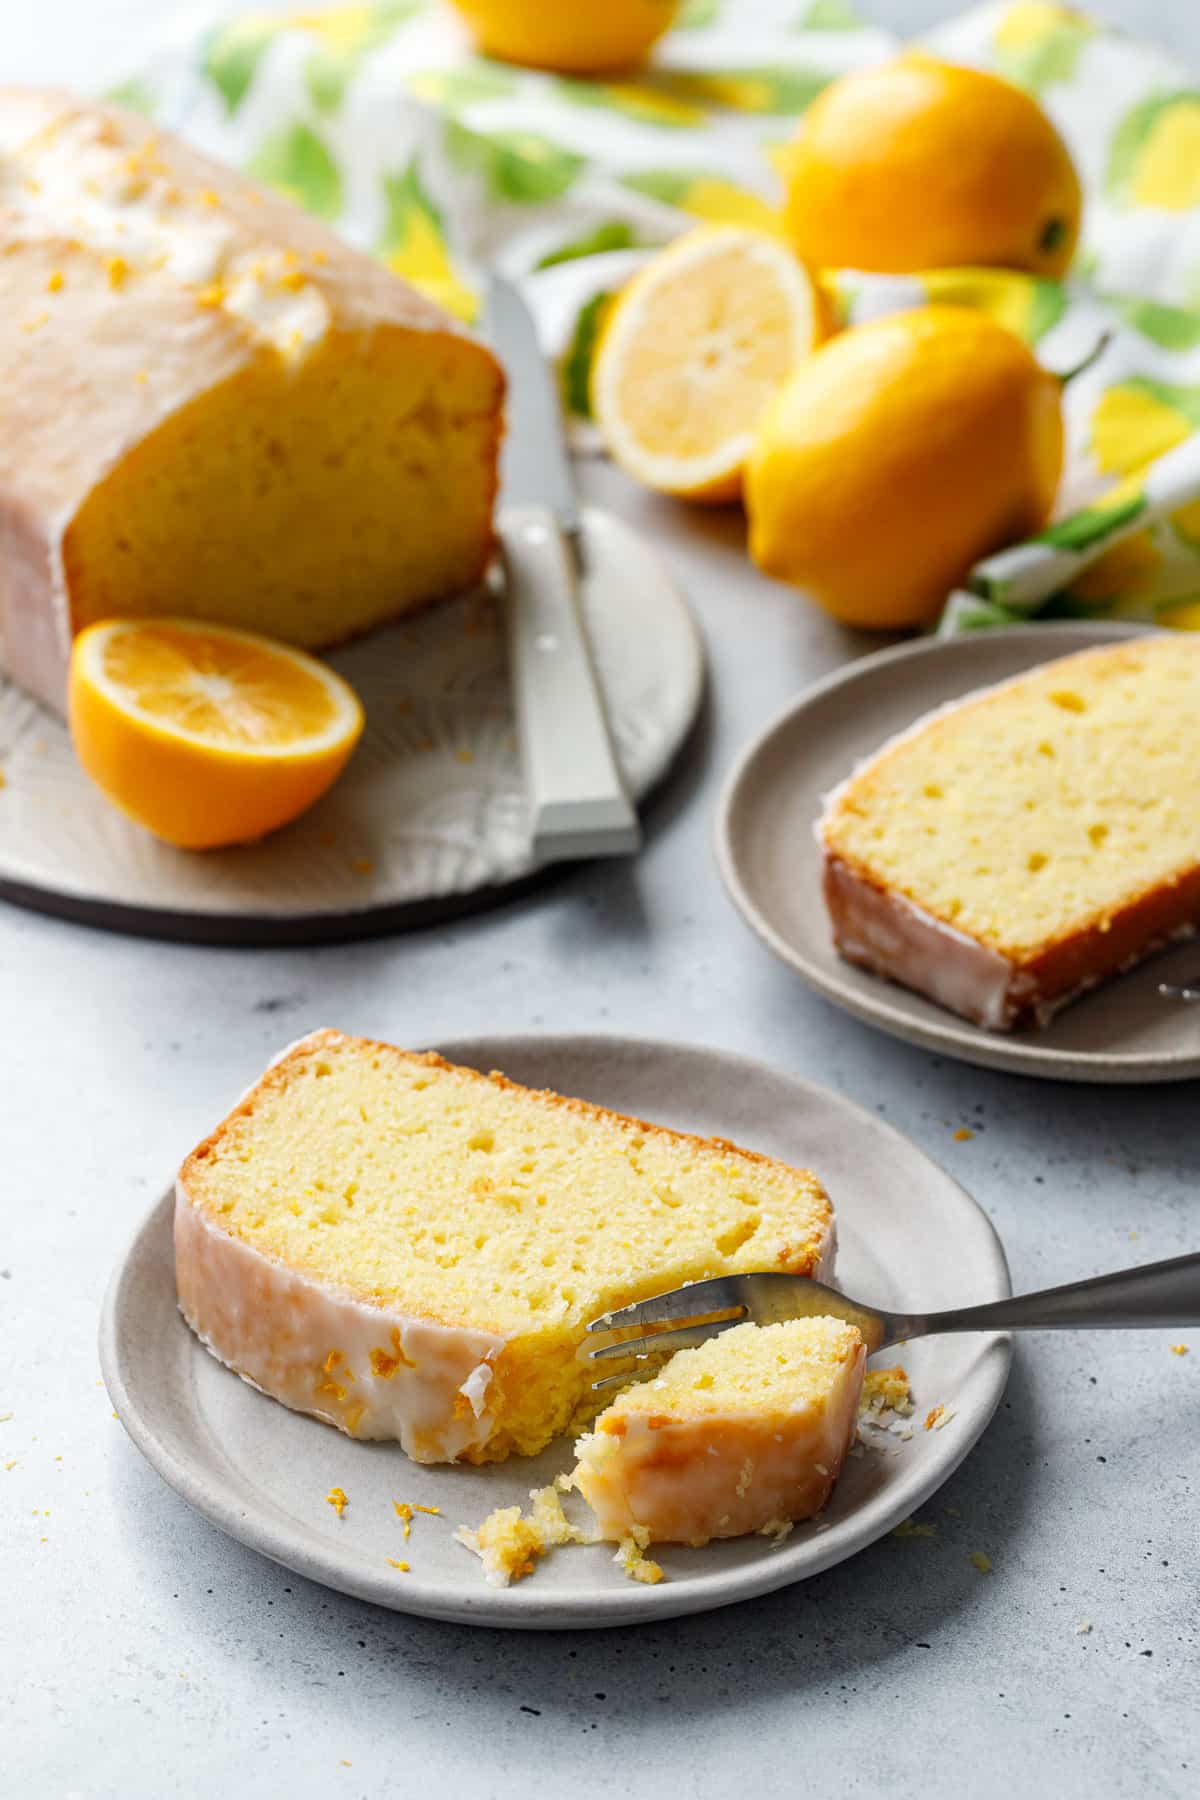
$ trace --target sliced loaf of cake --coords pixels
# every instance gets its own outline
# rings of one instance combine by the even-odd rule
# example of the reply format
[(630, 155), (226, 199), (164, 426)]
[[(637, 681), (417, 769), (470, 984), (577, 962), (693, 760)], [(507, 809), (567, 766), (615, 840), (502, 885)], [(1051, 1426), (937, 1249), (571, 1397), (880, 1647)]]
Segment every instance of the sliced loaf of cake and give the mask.
[(89, 622), (112, 616), (168, 614), (217, 620), (318, 650), (474, 582), (489, 556), (504, 380), (491, 353), (374, 259), (351, 249), (321, 222), (124, 111), (38, 90), (0, 89), (0, 390), (5, 398), (0, 473), (0, 669), (61, 710), (71, 637)]
[(416, 1461), (488, 1461), (540, 1450), (554, 1435), (595, 1415), (591, 1366), (576, 1356), (589, 1320), (684, 1281), (759, 1268), (829, 1275), (834, 1252), (831, 1204), (814, 1175), (718, 1140), (693, 1137), (384, 1044), (322, 1030), (291, 1047), (186, 1161), (179, 1176), (175, 1225), (176, 1282), (183, 1315), (216, 1356), (267, 1394), (362, 1438), (397, 1438)]
[(1200, 927), (1200, 641), (1177, 632), (1094, 648), (1050, 663), (927, 717), (881, 749), (831, 796), (818, 829), (824, 857), (824, 890), (837, 947), (845, 958), (910, 987), (985, 1027), (1000, 1029), (1046, 1021), (1062, 1005), (1171, 940)]

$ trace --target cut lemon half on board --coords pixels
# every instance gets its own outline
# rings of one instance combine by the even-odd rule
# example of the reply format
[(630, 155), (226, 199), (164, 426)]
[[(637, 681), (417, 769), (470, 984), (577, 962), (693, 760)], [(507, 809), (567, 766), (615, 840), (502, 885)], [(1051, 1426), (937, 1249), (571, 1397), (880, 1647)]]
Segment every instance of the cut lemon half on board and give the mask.
[(263, 637), (231, 628), (166, 618), (104, 621), (89, 627), (74, 640), (69, 679), (69, 723), (76, 751), (84, 769), (113, 803), (163, 840), (183, 848), (210, 848), (254, 840), (292, 820), (316, 801), (340, 774), (363, 731), (363, 709), (350, 686), (308, 654)]
[(765, 233), (739, 226), (705, 226), (678, 239), (644, 266), (618, 297), (604, 327), (592, 371), (591, 396), (594, 419), (614, 460), (644, 486), (695, 501), (722, 502), (738, 498), (742, 473), (760, 414), (798, 361), (828, 334), (826, 307), (812, 277), (788, 247)]

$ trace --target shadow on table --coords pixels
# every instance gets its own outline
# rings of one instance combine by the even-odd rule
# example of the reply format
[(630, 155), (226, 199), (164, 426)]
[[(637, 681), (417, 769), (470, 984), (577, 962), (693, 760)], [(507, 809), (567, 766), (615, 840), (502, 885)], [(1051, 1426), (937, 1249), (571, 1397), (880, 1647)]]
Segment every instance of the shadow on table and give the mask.
[[(853, 1679), (878, 1664), (927, 1650), (961, 1611), (988, 1615), (1007, 1604), (1005, 1570), (1015, 1570), (1015, 1545), (1026, 1513), (1035, 1511), (1041, 1459), (1034, 1451), (1033, 1387), (1018, 1356), (1004, 1403), (977, 1450), (919, 1514), (936, 1527), (932, 1536), (889, 1537), (833, 1570), (769, 1596), (718, 1611), (651, 1625), (597, 1631), (504, 1633), (406, 1617), (322, 1588), (273, 1565), (198, 1521), (193, 1586), (178, 1565), (179, 1500), (132, 1460), (127, 1468), (140, 1491), (128, 1510), (138, 1520), (132, 1547), (153, 1584), (174, 1589), (190, 1613), (188, 1629), (254, 1671), (255, 1683), (272, 1686), (279, 1704), (305, 1699), (318, 1657), (327, 1672), (330, 1656), (364, 1703), (395, 1707), (395, 1679), (402, 1670), (408, 1707), (469, 1705), (481, 1733), (492, 1710), (498, 1724), (519, 1709), (538, 1715), (571, 1714), (603, 1698), (608, 1722), (662, 1705), (676, 1722), (762, 1696)], [(995, 1573), (984, 1573), (971, 1559), (979, 1549), (994, 1559)]]

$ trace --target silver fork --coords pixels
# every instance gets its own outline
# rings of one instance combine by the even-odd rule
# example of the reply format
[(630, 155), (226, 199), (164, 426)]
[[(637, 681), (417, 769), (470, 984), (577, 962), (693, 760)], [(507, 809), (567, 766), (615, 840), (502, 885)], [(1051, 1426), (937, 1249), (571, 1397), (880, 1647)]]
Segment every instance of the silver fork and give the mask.
[[(890, 1313), (863, 1303), (811, 1278), (779, 1272), (764, 1272), (714, 1278), (676, 1288), (607, 1314), (589, 1323), (588, 1333), (621, 1333), (633, 1328), (639, 1335), (614, 1339), (588, 1352), (588, 1360), (643, 1358), (699, 1345), (734, 1325), (749, 1321), (761, 1325), (828, 1314), (857, 1326), (870, 1354), (893, 1344), (934, 1334), (1015, 1329), (1155, 1328), (1200, 1325), (1200, 1252), (1025, 1295), (939, 1313)], [(595, 1381), (596, 1390), (627, 1382), (626, 1372)]]

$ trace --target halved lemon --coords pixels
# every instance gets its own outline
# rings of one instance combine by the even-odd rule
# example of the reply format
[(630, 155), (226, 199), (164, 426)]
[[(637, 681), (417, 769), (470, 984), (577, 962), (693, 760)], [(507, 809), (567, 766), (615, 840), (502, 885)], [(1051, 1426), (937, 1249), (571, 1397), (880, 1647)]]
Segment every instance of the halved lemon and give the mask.
[(826, 306), (810, 273), (787, 246), (766, 233), (745, 226), (704, 226), (678, 239), (646, 264), (619, 295), (604, 327), (592, 371), (591, 396), (594, 417), (613, 459), (644, 486), (695, 501), (722, 502), (736, 499), (758, 417), (796, 364), (830, 332)]
[(358, 697), (342, 679), (313, 657), (265, 637), (224, 626), (163, 618), (102, 621), (84, 630), (74, 642), (69, 675), (69, 723), (76, 751), (84, 769), (114, 804), (163, 840), (183, 848), (212, 848), (256, 839), (292, 820), (315, 802), (341, 773), (362, 732), (364, 720)]

